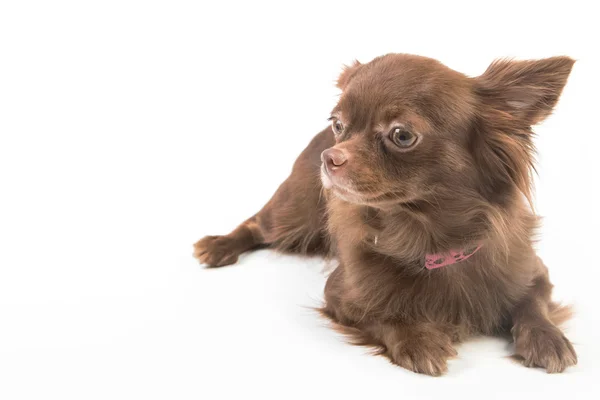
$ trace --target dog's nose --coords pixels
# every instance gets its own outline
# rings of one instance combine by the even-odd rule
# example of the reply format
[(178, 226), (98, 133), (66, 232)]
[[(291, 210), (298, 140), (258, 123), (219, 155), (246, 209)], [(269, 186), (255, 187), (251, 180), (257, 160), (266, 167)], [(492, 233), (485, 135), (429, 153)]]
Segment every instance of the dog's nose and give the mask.
[(338, 169), (343, 166), (347, 162), (347, 158), (344, 152), (342, 150), (331, 148), (322, 152), (321, 157), (323, 163), (328, 170), (332, 172)]

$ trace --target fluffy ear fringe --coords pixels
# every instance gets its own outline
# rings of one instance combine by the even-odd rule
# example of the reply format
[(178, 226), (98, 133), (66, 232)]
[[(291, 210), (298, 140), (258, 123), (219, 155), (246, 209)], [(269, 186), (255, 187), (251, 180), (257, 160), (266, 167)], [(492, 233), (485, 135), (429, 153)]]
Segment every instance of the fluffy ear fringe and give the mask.
[(504, 119), (505, 115), (501, 113), (491, 113), (486, 121), (483, 117), (479, 124), (476, 139), (472, 142), (473, 152), (480, 168), (483, 187), (486, 197), (497, 199), (511, 199), (512, 189), (516, 187), (525, 197), (533, 210), (532, 192), (535, 157), (535, 149), (529, 129), (521, 129), (517, 126), (510, 123), (511, 119)]

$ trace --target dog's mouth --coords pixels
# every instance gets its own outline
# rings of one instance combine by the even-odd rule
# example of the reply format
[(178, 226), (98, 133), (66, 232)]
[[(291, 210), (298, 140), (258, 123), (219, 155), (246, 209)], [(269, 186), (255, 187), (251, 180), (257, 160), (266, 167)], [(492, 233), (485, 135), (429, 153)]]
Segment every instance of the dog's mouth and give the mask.
[(334, 185), (333, 181), (329, 174), (324, 166), (325, 165), (321, 165), (320, 171), (321, 173), (321, 180), (324, 188), (327, 189), (332, 189)]
[(362, 205), (375, 205), (384, 202), (388, 202), (390, 195), (382, 192), (376, 193), (374, 192), (364, 193), (356, 189), (352, 183), (345, 178), (332, 177), (324, 166), (321, 166), (321, 180), (324, 188), (329, 190), (340, 199), (352, 203)]
[(410, 195), (402, 191), (382, 192), (384, 191), (363, 191), (357, 188), (352, 182), (345, 178), (332, 177), (324, 166), (321, 166), (321, 180), (324, 188), (331, 191), (337, 197), (347, 202), (359, 205), (366, 205), (381, 208), (385, 208), (394, 207), (400, 205), (409, 205), (418, 201), (419, 197)]

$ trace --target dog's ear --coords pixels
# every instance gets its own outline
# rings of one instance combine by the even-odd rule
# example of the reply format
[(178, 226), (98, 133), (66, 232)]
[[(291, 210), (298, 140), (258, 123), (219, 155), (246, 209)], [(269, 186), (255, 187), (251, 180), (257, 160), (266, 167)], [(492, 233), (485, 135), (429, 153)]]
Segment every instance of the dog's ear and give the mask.
[(351, 65), (345, 65), (342, 72), (338, 78), (336, 86), (341, 89), (344, 90), (350, 81), (358, 71), (363, 65), (359, 61), (355, 60)]
[(501, 111), (508, 113), (511, 117), (528, 126), (541, 122), (550, 115), (560, 96), (575, 61), (571, 58), (562, 56), (538, 60), (516, 61), (503, 59), (494, 61), (482, 75), (476, 78), (478, 92), (484, 102)]

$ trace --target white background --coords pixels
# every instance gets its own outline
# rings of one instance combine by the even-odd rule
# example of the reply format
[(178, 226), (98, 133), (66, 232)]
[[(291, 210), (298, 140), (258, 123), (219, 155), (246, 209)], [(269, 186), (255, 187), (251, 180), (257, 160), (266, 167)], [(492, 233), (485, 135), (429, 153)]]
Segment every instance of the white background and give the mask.
[[(0, 399), (59, 399), (384, 398), (600, 398), (598, 258), (598, 86), (597, 13), (581, 2), (476, 2), (469, 4), (412, 2), (310, 3), (135, 1), (38, 2), (6, 0), (0, 6)], [(545, 218), (538, 249), (550, 268), (557, 298), (574, 303), (579, 311), (568, 330), (579, 354), (579, 365), (558, 376), (522, 367), (509, 360), (510, 344), (500, 339), (480, 338), (461, 345), (446, 377), (436, 379), (409, 373), (346, 343), (308, 308), (319, 304), (325, 279), (322, 260), (278, 255), (266, 250), (243, 256), (237, 266), (207, 271), (191, 257), (193, 243), (206, 234), (225, 233), (258, 210), (287, 175), (296, 156), (326, 122), (339, 92), (332, 85), (343, 64), (356, 58), (364, 62), (387, 52), (410, 52), (437, 58), (451, 67), (475, 77), (496, 57), (534, 58), (565, 54), (578, 60), (555, 115), (538, 127), (539, 167), (537, 209)]]

